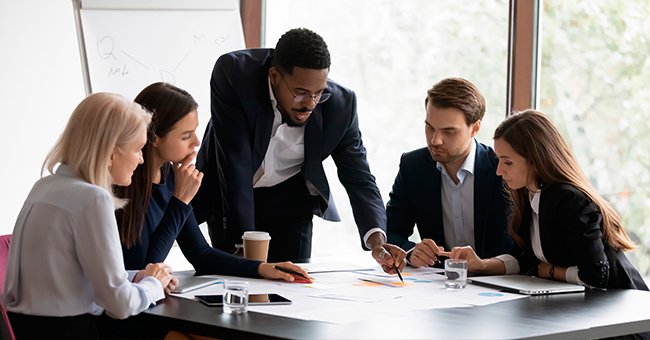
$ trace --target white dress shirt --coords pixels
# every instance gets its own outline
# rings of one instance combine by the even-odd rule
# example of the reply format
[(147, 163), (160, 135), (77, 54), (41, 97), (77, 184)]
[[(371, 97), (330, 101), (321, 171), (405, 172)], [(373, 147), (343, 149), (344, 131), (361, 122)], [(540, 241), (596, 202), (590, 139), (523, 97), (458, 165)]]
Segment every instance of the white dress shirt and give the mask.
[(476, 140), (473, 139), (470, 147), (470, 151), (462, 165), (456, 174), (459, 182), (455, 184), (447, 172), (443, 164), (436, 162), (437, 169), (441, 172), (441, 195), (443, 227), (445, 242), (449, 248), (457, 246), (470, 246), (475, 249), (474, 230), (474, 177), (476, 149)]
[(277, 100), (274, 96), (269, 79), (269, 92), (274, 115), (271, 137), (264, 159), (254, 175), (253, 182), (253, 188), (264, 187), (270, 187), (279, 184), (297, 174), (301, 171), (304, 161), (304, 126), (296, 127), (289, 126), (282, 122), (282, 117), (277, 105)]
[(68, 166), (60, 165), (54, 175), (45, 177), (36, 182), (28, 196), (17, 219), (11, 241), (3, 300), (8, 311), (30, 315), (59, 317), (80, 315), (87, 313), (98, 315), (105, 311), (112, 317), (121, 319), (139, 313), (164, 296), (163, 288), (158, 280), (151, 276), (143, 278), (139, 283), (131, 283), (135, 271), (129, 273), (125, 270), (112, 198), (106, 190), (78, 178)]
[[(539, 206), (541, 194), (541, 190), (537, 190), (530, 198), (532, 213), (532, 222), (530, 227), (531, 241), (534, 254), (541, 262), (549, 263), (546, 259), (543, 252), (541, 243), (539, 223)], [(567, 282), (584, 285), (587, 285), (578, 278), (578, 266), (572, 266), (567, 268), (565, 276)]]
[[(304, 125), (299, 127), (292, 127), (282, 122), (282, 116), (277, 106), (278, 104), (273, 92), (269, 78), (268, 83), (270, 99), (274, 114), (271, 137), (264, 159), (253, 177), (253, 188), (270, 187), (279, 184), (297, 174), (301, 171), (304, 163)], [(364, 243), (368, 248), (368, 240), (371, 235), (376, 232), (381, 232), (385, 241), (386, 237), (385, 233), (381, 228), (377, 227), (369, 230), (363, 237)], [(312, 188), (307, 187), (312, 192)]]

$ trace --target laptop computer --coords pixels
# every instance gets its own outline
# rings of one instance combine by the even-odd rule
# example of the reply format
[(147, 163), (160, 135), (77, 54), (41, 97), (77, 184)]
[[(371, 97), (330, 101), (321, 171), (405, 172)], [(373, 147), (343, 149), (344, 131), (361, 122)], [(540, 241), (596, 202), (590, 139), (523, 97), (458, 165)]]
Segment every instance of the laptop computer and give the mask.
[(493, 276), (481, 276), (467, 278), (472, 283), (489, 286), (495, 288), (500, 288), (507, 291), (529, 295), (539, 295), (565, 293), (584, 292), (585, 287), (580, 285), (569, 283), (556, 281), (529, 276), (521, 275), (497, 275)]
[(219, 279), (212, 277), (190, 276), (178, 276), (179, 284), (175, 288), (175, 289), (170, 292), (175, 293), (186, 293), (190, 291), (205, 287), (216, 283)]

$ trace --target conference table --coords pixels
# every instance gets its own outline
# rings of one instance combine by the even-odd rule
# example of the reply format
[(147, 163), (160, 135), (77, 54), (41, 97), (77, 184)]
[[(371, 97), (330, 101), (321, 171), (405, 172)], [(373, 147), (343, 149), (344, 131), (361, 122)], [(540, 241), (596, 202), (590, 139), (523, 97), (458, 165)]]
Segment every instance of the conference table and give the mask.
[[(612, 290), (604, 291), (588, 290), (583, 293), (575, 293), (532, 296), (480, 306), (427, 309), (401, 316), (393, 309), (390, 314), (380, 309), (372, 311), (372, 316), (362, 321), (342, 324), (293, 318), (251, 311), (242, 315), (226, 315), (220, 307), (209, 307), (190, 299), (170, 296), (138, 316), (141, 321), (175, 330), (225, 339), (234, 338), (337, 339), (491, 339), (556, 338), (587, 339), (608, 337), (650, 331), (650, 292), (634, 290)], [(315, 302), (313, 308), (320, 308)]]

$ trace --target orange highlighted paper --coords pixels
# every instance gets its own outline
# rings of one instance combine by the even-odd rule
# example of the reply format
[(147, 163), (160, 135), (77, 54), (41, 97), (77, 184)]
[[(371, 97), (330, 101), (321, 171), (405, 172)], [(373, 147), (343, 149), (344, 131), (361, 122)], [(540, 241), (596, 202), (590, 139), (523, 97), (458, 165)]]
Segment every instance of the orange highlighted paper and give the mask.
[(396, 287), (401, 287), (413, 285), (411, 283), (405, 282), (393, 282), (383, 281), (372, 279), (363, 278), (359, 278), (360, 282), (357, 282), (353, 284), (354, 286), (371, 287), (383, 286)]

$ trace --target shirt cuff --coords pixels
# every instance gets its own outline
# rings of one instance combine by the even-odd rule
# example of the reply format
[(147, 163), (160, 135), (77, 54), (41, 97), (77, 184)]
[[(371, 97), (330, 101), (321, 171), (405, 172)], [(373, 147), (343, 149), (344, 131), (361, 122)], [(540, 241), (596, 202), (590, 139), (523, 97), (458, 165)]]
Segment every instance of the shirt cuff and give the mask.
[(164, 288), (159, 280), (152, 276), (146, 276), (139, 282), (134, 284), (141, 287), (142, 287), (146, 293), (148, 300), (151, 304), (155, 304), (155, 302), (165, 298)]
[(519, 274), (520, 272), (520, 267), (517, 259), (515, 258), (511, 255), (507, 254), (503, 254), (503, 255), (496, 256), (495, 258), (503, 262), (505, 266), (506, 270), (506, 275)]
[(576, 266), (571, 266), (566, 269), (565, 277), (567, 282), (582, 285), (586, 285), (579, 279), (578, 274), (578, 267)]
[(128, 281), (133, 282), (133, 281), (135, 277), (138, 272), (138, 270), (127, 270), (128, 280)]
[(367, 231), (363, 238), (364, 244), (367, 247), (365, 248), (371, 249), (371, 248), (368, 244), (368, 240), (372, 234), (373, 234), (376, 232), (380, 232), (383, 237), (383, 239), (384, 243), (385, 243), (387, 239), (386, 234), (384, 230), (378, 227), (370, 229), (368, 232)]
[(415, 249), (415, 247), (412, 248), (407, 251), (406, 252), (406, 261), (408, 265), (411, 265), (410, 260), (410, 258), (412, 254)]

